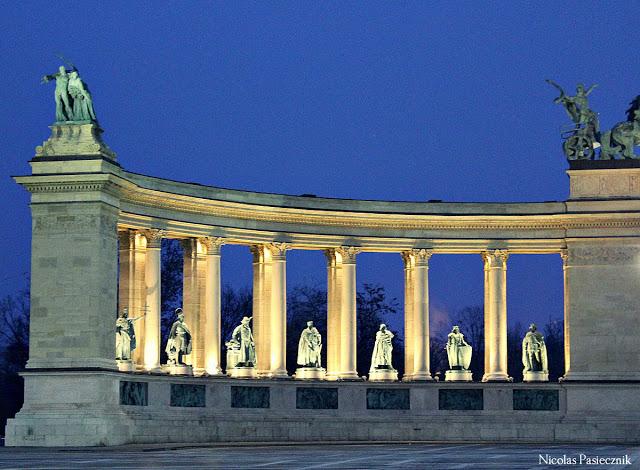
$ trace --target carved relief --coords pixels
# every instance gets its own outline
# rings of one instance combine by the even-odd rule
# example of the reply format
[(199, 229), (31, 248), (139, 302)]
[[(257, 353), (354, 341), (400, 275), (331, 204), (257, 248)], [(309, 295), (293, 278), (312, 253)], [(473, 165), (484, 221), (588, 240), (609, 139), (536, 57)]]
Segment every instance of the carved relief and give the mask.
[(628, 264), (640, 262), (640, 246), (590, 246), (588, 247), (582, 247), (570, 248), (568, 251), (568, 263), (571, 265), (605, 265)]

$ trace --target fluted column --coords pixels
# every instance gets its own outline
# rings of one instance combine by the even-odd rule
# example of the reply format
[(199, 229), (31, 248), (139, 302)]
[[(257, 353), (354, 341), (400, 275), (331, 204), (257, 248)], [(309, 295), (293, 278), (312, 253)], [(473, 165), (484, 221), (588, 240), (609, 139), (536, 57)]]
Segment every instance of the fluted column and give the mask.
[(263, 245), (254, 245), (250, 247), (253, 257), (253, 316), (252, 329), (254, 337), (256, 352), (256, 373), (261, 376), (267, 376), (270, 372), (270, 326), (269, 321), (271, 305), (271, 299), (270, 294), (271, 288), (270, 284), (271, 280), (271, 252)]
[(340, 350), (341, 336), (340, 332), (341, 318), (341, 264), (335, 249), (326, 249), (325, 254), (327, 261), (327, 364), (327, 379), (331, 380), (335, 380), (339, 378), (341, 368)]
[(428, 278), (429, 260), (432, 254), (432, 250), (420, 249), (418, 250), (412, 250), (411, 255), (414, 260), (413, 279), (414, 277), (413, 300), (413, 314), (414, 322), (413, 343), (413, 356), (414, 362), (411, 380), (433, 380), (430, 371), (430, 349), (429, 326), (429, 295)]
[(146, 250), (145, 275), (146, 298), (147, 314), (145, 320), (144, 337), (144, 366), (146, 370), (157, 370), (160, 366), (160, 346), (161, 288), (161, 241), (165, 232), (158, 230), (148, 230), (143, 233), (147, 241)]
[(356, 356), (357, 352), (356, 305), (356, 256), (361, 250), (355, 247), (340, 247), (335, 250), (340, 256), (342, 277), (341, 282), (341, 294), (340, 298), (341, 306), (340, 335), (341, 335), (340, 350), (341, 362), (339, 379), (358, 379)]
[(137, 364), (144, 364), (144, 346), (145, 316), (144, 318), (146, 299), (145, 275), (146, 241), (144, 237), (140, 232), (132, 230), (119, 231), (119, 266), (120, 270), (119, 283), (119, 313), (127, 307), (130, 318), (138, 318), (134, 324), (137, 346), (132, 352), (132, 361)]
[(266, 246), (271, 254), (271, 269), (270, 322), (270, 365), (269, 376), (275, 378), (284, 378), (288, 377), (286, 366), (286, 257), (287, 244), (283, 243), (271, 243)]
[(405, 370), (403, 380), (411, 380), (414, 369), (414, 276), (414, 259), (411, 255), (410, 251), (401, 252), (404, 266), (404, 333), (405, 339), (404, 358)]
[(569, 258), (567, 249), (563, 249), (560, 253), (561, 258), (563, 262), (563, 275), (564, 297), (563, 305), (564, 309), (564, 343), (565, 365), (564, 377), (570, 375), (571, 367), (571, 345), (570, 336), (571, 332), (570, 303), (569, 283), (570, 271)]
[(494, 250), (483, 253), (485, 272), (485, 372), (482, 381), (510, 381), (507, 371), (507, 316), (506, 293), (506, 277), (508, 252), (504, 250)]
[(205, 372), (209, 375), (222, 375), (220, 355), (221, 345), (220, 331), (221, 327), (221, 273), (220, 269), (221, 247), (224, 242), (222, 238), (207, 238), (200, 239), (202, 244), (206, 249), (205, 299), (204, 344), (204, 352)]

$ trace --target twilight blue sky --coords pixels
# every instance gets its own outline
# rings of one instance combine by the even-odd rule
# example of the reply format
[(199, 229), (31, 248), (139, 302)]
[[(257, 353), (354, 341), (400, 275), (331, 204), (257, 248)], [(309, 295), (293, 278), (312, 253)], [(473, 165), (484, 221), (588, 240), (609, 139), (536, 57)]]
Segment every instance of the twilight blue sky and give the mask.
[[(501, 201), (564, 200), (568, 194), (567, 165), (561, 153), (558, 127), (566, 121), (563, 111), (551, 102), (557, 93), (543, 81), (552, 77), (571, 91), (578, 81), (601, 84), (591, 98), (605, 128), (622, 119), (628, 103), (640, 90), (640, 64), (637, 51), (640, 2), (621, 2), (245, 2), (145, 1), (71, 2), (4, 2), (0, 19), (0, 50), (5, 70), (0, 95), (0, 153), (3, 262), (0, 266), (0, 296), (17, 291), (29, 269), (30, 220), (27, 193), (9, 179), (9, 175), (26, 174), (35, 147), (48, 137), (48, 126), (54, 119), (53, 85), (39, 85), (40, 76), (57, 68), (56, 51), (72, 59), (92, 91), (96, 110), (107, 140), (125, 169), (155, 176), (231, 188), (292, 194), (313, 193), (321, 196), (394, 200)], [(562, 280), (560, 256), (513, 256), (509, 262), (509, 320), (541, 321), (562, 315)], [(482, 262), (477, 256), (434, 256), (430, 267), (432, 318), (438, 320), (466, 305), (482, 304)], [(359, 257), (358, 282), (380, 282), (402, 300), (402, 267), (399, 255), (364, 254)], [(325, 285), (325, 264), (321, 253), (290, 253), (287, 278), (290, 286), (303, 281)], [(241, 286), (250, 284), (250, 258), (246, 248), (224, 248), (223, 280)]]

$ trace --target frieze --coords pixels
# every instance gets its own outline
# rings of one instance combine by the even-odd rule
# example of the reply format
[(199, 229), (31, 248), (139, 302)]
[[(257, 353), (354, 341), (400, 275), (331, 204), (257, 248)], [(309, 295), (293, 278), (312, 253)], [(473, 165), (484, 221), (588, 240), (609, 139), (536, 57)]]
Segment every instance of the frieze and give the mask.
[(47, 234), (64, 233), (75, 231), (84, 231), (88, 229), (98, 229), (103, 232), (108, 233), (113, 232), (113, 237), (116, 238), (117, 215), (115, 213), (111, 215), (107, 214), (49, 214), (45, 215), (33, 214), (34, 235), (40, 232), (46, 232)]
[(587, 247), (577, 247), (568, 249), (568, 261), (569, 266), (584, 265), (632, 264), (637, 263), (640, 259), (640, 246), (589, 246)]

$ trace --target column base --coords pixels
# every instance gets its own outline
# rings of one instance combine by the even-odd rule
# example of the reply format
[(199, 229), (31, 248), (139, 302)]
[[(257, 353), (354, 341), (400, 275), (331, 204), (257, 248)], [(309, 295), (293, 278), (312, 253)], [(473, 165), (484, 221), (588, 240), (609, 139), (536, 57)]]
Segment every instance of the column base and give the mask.
[(296, 369), (295, 375), (293, 377), (294, 379), (301, 380), (324, 380), (326, 376), (326, 371), (324, 368), (308, 367), (301, 367)]
[(280, 370), (272, 371), (267, 373), (264, 377), (266, 378), (273, 379), (291, 379), (286, 370), (282, 369)]
[(528, 371), (523, 373), (523, 382), (546, 382), (549, 380), (548, 376), (548, 372), (536, 371)]
[(426, 373), (415, 373), (417, 374), (405, 375), (402, 380), (404, 382), (430, 382), (437, 381), (430, 374)]
[(445, 373), (445, 382), (472, 382), (472, 372), (468, 370), (447, 370)]
[(133, 362), (132, 360), (117, 360), (117, 362), (118, 370), (122, 372), (132, 372), (136, 370), (136, 366)]
[(494, 373), (490, 374), (484, 374), (483, 379), (482, 377), (482, 382), (513, 382), (513, 378), (510, 377), (506, 374), (502, 373)]
[(364, 378), (359, 376), (357, 372), (356, 371), (352, 371), (350, 372), (344, 372), (337, 374), (337, 380), (344, 381), (360, 381), (364, 380)]
[(369, 373), (368, 381), (375, 382), (393, 382), (398, 380), (398, 375), (397, 370), (393, 369), (372, 369)]
[(183, 364), (167, 364), (162, 367), (163, 372), (167, 372), (170, 375), (185, 375), (192, 376), (194, 375), (192, 366)]
[(255, 378), (257, 375), (255, 367), (239, 367), (237, 366), (227, 371), (227, 375), (233, 378)]
[(205, 370), (204, 375), (208, 377), (226, 377), (226, 376), (220, 367), (210, 370)]

